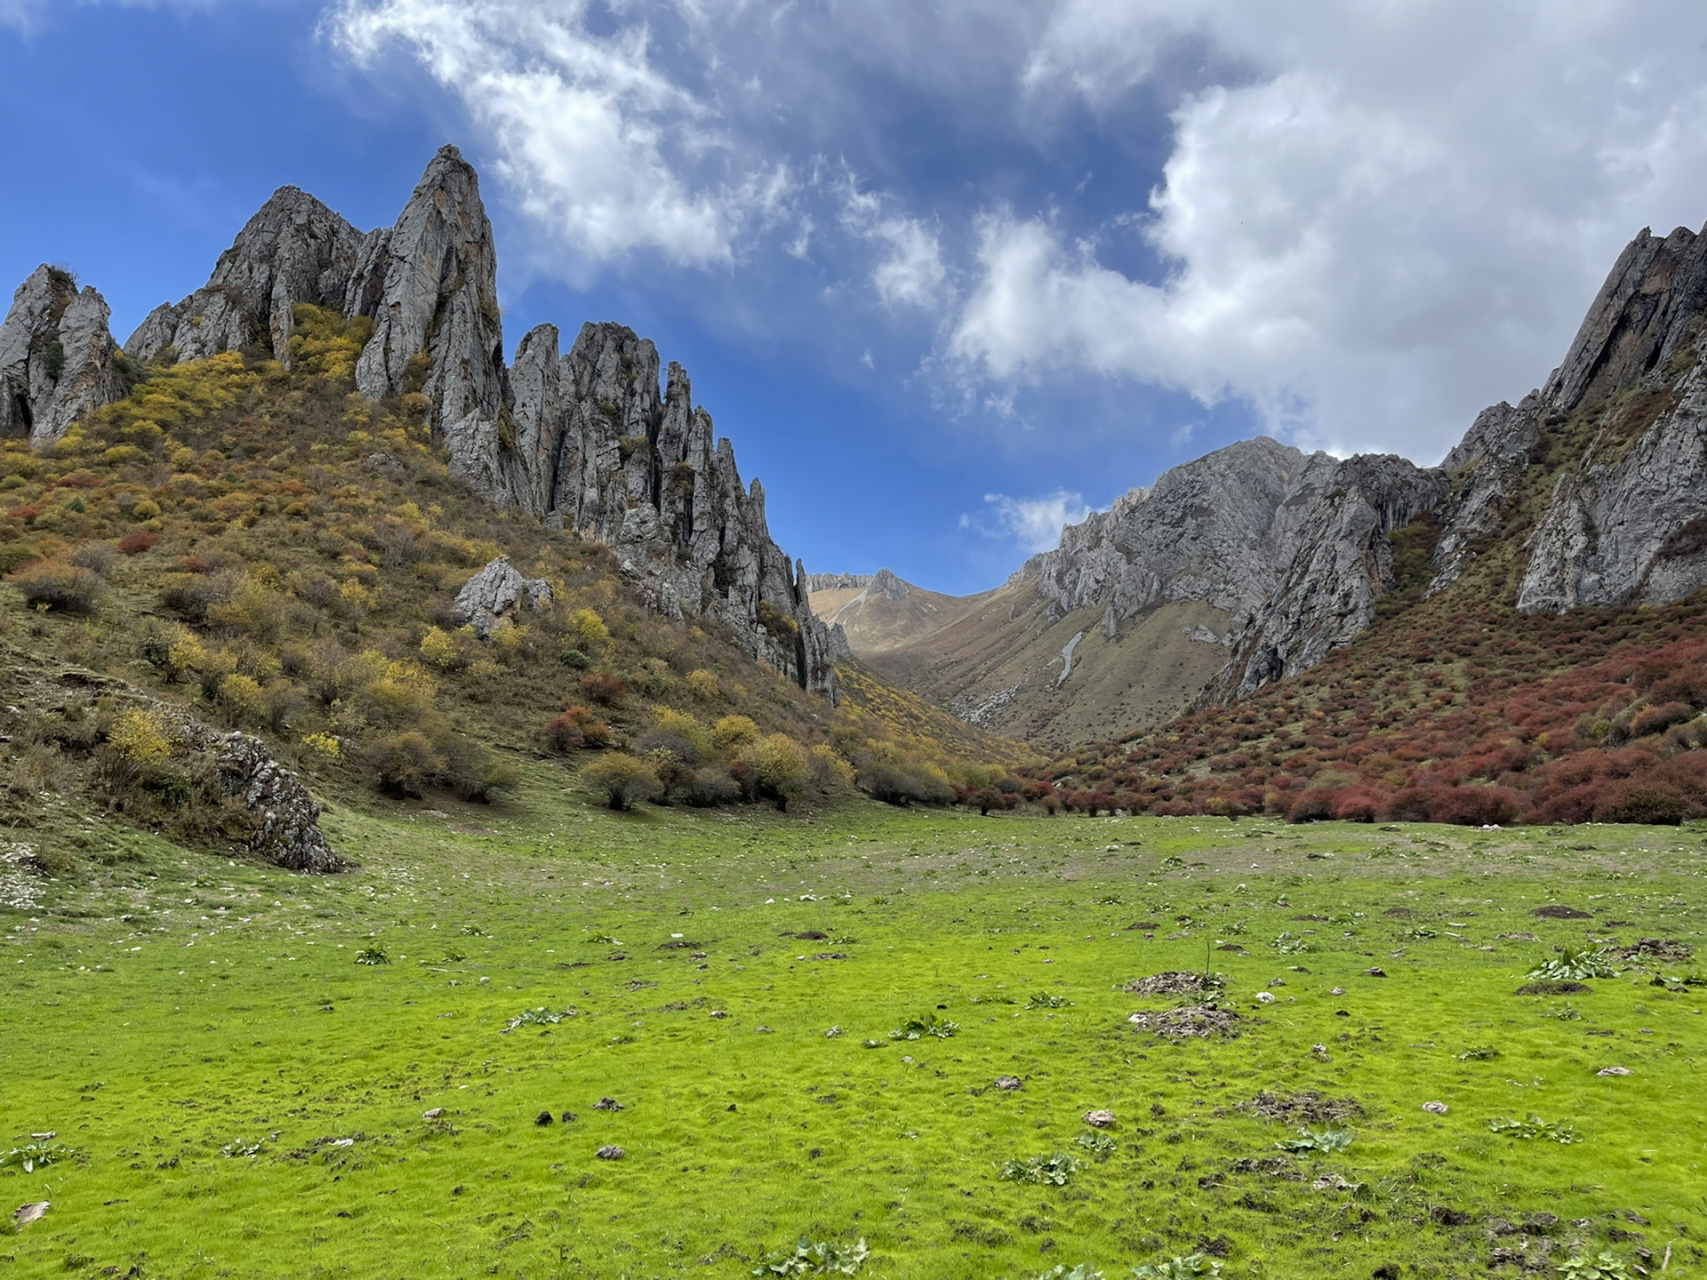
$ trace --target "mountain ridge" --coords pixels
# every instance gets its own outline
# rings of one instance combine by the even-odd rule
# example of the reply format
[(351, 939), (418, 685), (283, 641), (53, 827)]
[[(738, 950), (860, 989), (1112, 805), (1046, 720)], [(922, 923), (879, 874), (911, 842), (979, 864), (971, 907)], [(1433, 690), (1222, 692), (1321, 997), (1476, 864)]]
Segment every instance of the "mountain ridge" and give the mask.
[(93, 287), (66, 298), (67, 283), (44, 266), (21, 287), (0, 333), (0, 430), (45, 448), (81, 417), (129, 392), (128, 362), (165, 365), (260, 346), (288, 365), (295, 306), (307, 304), (371, 326), (355, 368), (356, 390), (371, 399), (422, 397), (434, 436), (449, 452), (451, 473), (492, 502), (610, 545), (652, 609), (673, 618), (708, 617), (727, 624), (748, 651), (811, 691), (836, 699), (835, 641), (806, 605), (803, 567), (789, 559), (768, 533), (762, 486), (742, 484), (729, 441), (714, 438), (710, 415), (694, 404), (685, 371), (671, 364), (665, 395), (658, 394), (659, 362), (652, 344), (620, 325), (588, 323), (570, 352), (558, 357), (556, 327), (540, 325), (518, 344), (516, 370), (506, 368), (496, 284), (496, 249), (474, 170), (453, 145), (436, 153), (393, 226), (365, 233), (295, 186), (280, 188), (246, 224), (202, 288), (149, 314), (120, 349), (106, 330), (110, 312)]
[[(1185, 711), (1234, 701), (1315, 666), (1375, 624), (1384, 600), (1403, 590), (1424, 599), (1445, 592), (1501, 537), (1522, 537), (1527, 560), (1513, 599), (1520, 614), (1679, 601), (1707, 583), (1707, 366), (1700, 341), (1707, 308), (1707, 236), (1680, 227), (1662, 239), (1643, 229), (1619, 255), (1558, 368), (1516, 405), (1504, 401), (1481, 412), (1439, 467), (1421, 467), (1393, 455), (1310, 455), (1266, 437), (1242, 441), (1178, 466), (1063, 532), (1057, 548), (1032, 557), (977, 609), (910, 637), (891, 636), (882, 653), (854, 651), (889, 677), (984, 726), (1064, 747), (1088, 731), (1115, 738)], [(1511, 525), (1519, 495), (1536, 466), (1563, 468), (1540, 509)], [(1124, 710), (1081, 708), (1076, 701), (1107, 701), (1113, 690), (1124, 696)], [(1180, 635), (1219, 654), (1180, 649)]]

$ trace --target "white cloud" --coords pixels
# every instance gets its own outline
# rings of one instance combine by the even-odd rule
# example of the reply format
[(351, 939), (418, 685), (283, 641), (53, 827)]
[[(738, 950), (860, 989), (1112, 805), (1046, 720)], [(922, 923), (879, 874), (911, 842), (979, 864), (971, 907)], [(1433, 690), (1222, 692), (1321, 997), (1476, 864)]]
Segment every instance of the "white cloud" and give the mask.
[(943, 299), (948, 277), (937, 228), (921, 219), (884, 213), (889, 200), (883, 195), (860, 190), (855, 175), (847, 172), (836, 186), (841, 202), (840, 222), (846, 233), (879, 247), (881, 256), (871, 270), (871, 283), (884, 305), (892, 310), (902, 307), (935, 308)]
[(1167, 265), (1164, 279), (1141, 280), (1109, 268), (1094, 246), (1075, 243), (1050, 218), (993, 208), (977, 224), (977, 280), (952, 332), (951, 352), (998, 379), (1040, 380), (1087, 370), (1180, 388), (1207, 402), (1234, 395), (1254, 401), (1272, 428), (1332, 449), (1391, 448), (1432, 461), (1489, 401), (1520, 396), (1558, 360), (1619, 247), (1645, 223), (1662, 232), (1707, 216), (1707, 95), (1698, 73), (1707, 9), (1671, 10), (1662, 32), (1635, 0), (1589, 0), (1566, 7), (1540, 0), (1417, 0), (1245, 3), (1234, 0), (1063, 0), (1027, 60), (1022, 81), (1039, 102), (1081, 99), (1095, 112), (1117, 115), (1127, 89), (1165, 73), (1169, 51), (1197, 41), (1220, 82), (1179, 98), (1164, 179), (1151, 196), (1143, 233)]
[(1015, 498), (1002, 494), (986, 494), (984, 500), (989, 508), (989, 521), (969, 514), (961, 516), (960, 527), (974, 530), (986, 536), (1016, 543), (1029, 555), (1058, 547), (1064, 525), (1081, 523), (1093, 510), (1078, 493), (1057, 490), (1049, 494), (1033, 498)]
[(601, 261), (650, 248), (683, 265), (729, 260), (735, 228), (749, 214), (773, 218), (790, 189), (786, 168), (774, 167), (732, 184), (693, 184), (679, 171), (720, 144), (706, 127), (711, 111), (652, 64), (648, 25), (634, 21), (602, 36), (589, 30), (587, 0), (542, 5), (528, 0), (344, 0), (331, 14), (328, 31), (357, 63), (371, 67), (392, 46), (402, 46), (492, 134), (499, 155), (498, 172), (519, 195), (522, 209), (589, 261)]
[(49, 16), (57, 16), (62, 9), (68, 7), (91, 8), (105, 5), (110, 7), (188, 11), (206, 10), (217, 6), (223, 0), (0, 0), (0, 28), (9, 27), (28, 35), (47, 27)]

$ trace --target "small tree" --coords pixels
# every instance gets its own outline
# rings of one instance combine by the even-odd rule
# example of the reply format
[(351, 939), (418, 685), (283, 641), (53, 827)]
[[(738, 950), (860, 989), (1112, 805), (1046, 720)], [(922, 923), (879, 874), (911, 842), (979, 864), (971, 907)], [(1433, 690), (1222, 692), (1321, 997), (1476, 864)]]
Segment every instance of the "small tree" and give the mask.
[(600, 758), (582, 770), (582, 775), (592, 786), (606, 795), (610, 809), (621, 812), (637, 802), (654, 798), (662, 793), (662, 785), (653, 766), (645, 761), (623, 752), (614, 752)]

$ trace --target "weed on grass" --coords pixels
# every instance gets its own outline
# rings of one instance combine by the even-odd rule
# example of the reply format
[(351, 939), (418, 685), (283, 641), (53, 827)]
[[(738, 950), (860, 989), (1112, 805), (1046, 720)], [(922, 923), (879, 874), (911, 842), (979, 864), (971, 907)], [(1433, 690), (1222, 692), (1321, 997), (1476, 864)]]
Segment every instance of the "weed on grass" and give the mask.
[(1528, 1141), (1548, 1141), (1566, 1145), (1584, 1141), (1573, 1125), (1550, 1122), (1532, 1113), (1525, 1118), (1497, 1118), (1488, 1123), (1489, 1130), (1502, 1136)]
[(1065, 1186), (1085, 1165), (1076, 1157), (1064, 1151), (1010, 1160), (1001, 1165), (1001, 1180), (1021, 1183)]
[(814, 1275), (832, 1275), (851, 1276), (857, 1274), (870, 1256), (866, 1241), (863, 1237), (852, 1244), (825, 1241), (813, 1242), (803, 1235), (792, 1250), (772, 1253), (750, 1273), (755, 1277), (788, 1277)]
[(1609, 948), (1577, 949), (1566, 947), (1559, 956), (1549, 957), (1525, 975), (1527, 980), (1576, 981), (1595, 979), (1617, 978), (1619, 971), (1611, 964), (1612, 954)]

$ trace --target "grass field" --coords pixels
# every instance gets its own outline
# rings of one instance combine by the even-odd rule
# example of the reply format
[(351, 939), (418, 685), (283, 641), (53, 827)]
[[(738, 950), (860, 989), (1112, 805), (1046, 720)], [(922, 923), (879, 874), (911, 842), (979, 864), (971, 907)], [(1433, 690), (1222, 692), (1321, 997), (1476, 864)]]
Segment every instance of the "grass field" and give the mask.
[[(523, 794), (557, 798), (530, 808), (330, 812), (327, 831), (364, 869), (324, 881), (209, 857), (63, 815), (54, 865), (80, 869), (45, 882), (0, 861), (0, 900), (40, 895), (21, 908), (0, 906), (0, 1148), (60, 1147), (55, 1163), (0, 1169), (5, 1207), (49, 1199), (47, 1216), (0, 1241), (0, 1276), (740, 1276), (801, 1237), (870, 1247), (863, 1276), (1029, 1280), (1060, 1265), (1126, 1277), (1133, 1266), (1201, 1252), (1229, 1277), (1518, 1275), (1609, 1251), (1631, 1274), (1707, 1272), (1707, 1132), (1700, 1058), (1707, 1056), (1707, 987), (1650, 985), (1654, 971), (1684, 977), (1695, 961), (1636, 963), (1568, 998), (1513, 994), (1555, 947), (1653, 937), (1700, 945), (1707, 857), (1702, 830), (1603, 826), (1521, 831), (1153, 819), (984, 818), (853, 805), (815, 815), (599, 811), (541, 765)], [(1180, 1002), (1119, 989), (1150, 974), (1203, 969), (1226, 976), (1221, 1008), (1238, 1014), (1237, 1037), (1167, 1041), (1127, 1021)], [(1005, 1163), (1061, 1152), (1080, 1164), (1060, 1185), (1003, 1179)], [(1317, 1133), (1343, 1126), (1349, 1147), (1289, 1153), (1288, 1106)], [(951, 1036), (891, 1041), (890, 1031), (932, 1016), (958, 1025)], [(1556, 1128), (1529, 1139), (1489, 1126), (1535, 1115)], [(1101, 1107), (1116, 1117), (1100, 1142), (1081, 1116)], [(1590, 918), (1537, 918), (1547, 903), (1577, 907)], [(560, 1020), (505, 1027), (531, 1009)]]

